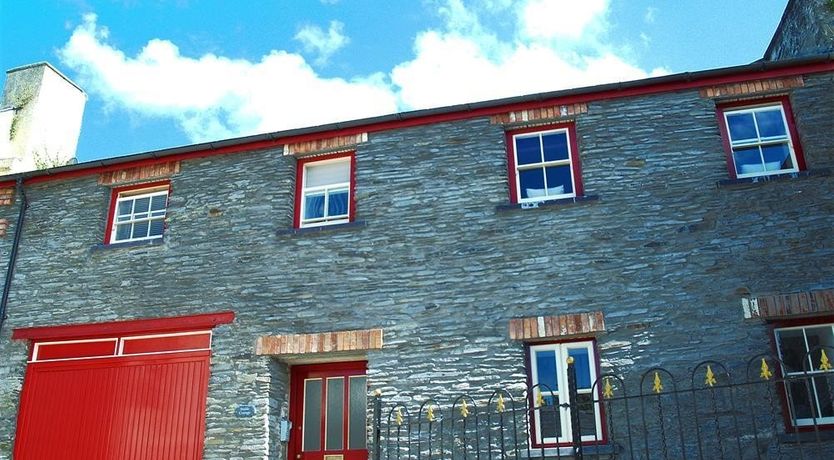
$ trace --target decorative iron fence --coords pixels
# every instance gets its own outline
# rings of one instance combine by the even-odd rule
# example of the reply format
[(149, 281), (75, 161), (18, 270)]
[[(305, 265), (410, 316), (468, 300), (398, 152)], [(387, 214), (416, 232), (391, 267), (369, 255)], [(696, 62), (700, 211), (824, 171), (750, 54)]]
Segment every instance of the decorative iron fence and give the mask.
[(636, 387), (630, 388), (625, 379), (607, 373), (593, 382), (590, 397), (580, 398), (577, 390), (576, 373), (572, 359), (567, 360), (569, 402), (563, 404), (543, 397), (550, 390), (542, 386), (529, 387), (520, 393), (501, 389), (427, 400), (412, 408), (401, 403), (386, 404), (378, 394), (374, 400), (374, 441), (372, 453), (375, 460), (552, 459), (566, 458), (587, 459), (768, 459), (773, 458), (834, 459), (834, 431), (826, 430), (834, 421), (834, 373), (828, 355), (834, 356), (834, 348), (820, 347), (806, 354), (807, 368), (793, 373), (780, 360), (762, 354), (747, 362), (744, 378), (734, 380), (727, 367), (715, 361), (703, 361), (694, 368), (683, 382), (662, 367), (652, 368), (641, 374)]

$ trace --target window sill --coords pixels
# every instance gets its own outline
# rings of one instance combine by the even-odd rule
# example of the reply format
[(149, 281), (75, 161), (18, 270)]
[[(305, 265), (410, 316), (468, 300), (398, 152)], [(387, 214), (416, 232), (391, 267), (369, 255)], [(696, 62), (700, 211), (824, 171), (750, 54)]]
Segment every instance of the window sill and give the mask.
[(296, 235), (317, 234), (325, 232), (329, 232), (347, 230), (366, 227), (367, 226), (366, 221), (354, 221), (344, 223), (311, 227), (280, 229), (277, 232), (278, 235)]
[(577, 205), (590, 204), (599, 201), (599, 195), (584, 195), (575, 197), (527, 203), (509, 203), (496, 206), (496, 211), (510, 211), (518, 209), (546, 208), (553, 207), (559, 207)]
[[(573, 447), (567, 446), (563, 447), (546, 447), (543, 449), (540, 447), (536, 448), (532, 447), (527, 451), (520, 452), (521, 457), (549, 459), (550, 458), (573, 458), (574, 454)], [(584, 456), (614, 456), (623, 450), (619, 446), (612, 444), (592, 444), (588, 445), (583, 445), (581, 449)]]
[(817, 442), (817, 436), (819, 436), (819, 441), (830, 441), (834, 440), (834, 431), (831, 431), (831, 425), (819, 425), (817, 431), (806, 431), (790, 433), (782, 433), (778, 435), (778, 442), (784, 444), (795, 444), (800, 443), (804, 444)]
[(161, 246), (164, 242), (164, 238), (149, 239), (151, 240), (134, 241), (115, 243), (105, 244), (103, 243), (97, 244), (91, 247), (91, 251), (109, 250), (134, 247)]
[(749, 185), (761, 185), (768, 182), (783, 181), (809, 178), (812, 177), (826, 177), (831, 175), (831, 170), (828, 168), (817, 168), (798, 172), (756, 177), (737, 179), (725, 179), (717, 182), (718, 188), (737, 188)]

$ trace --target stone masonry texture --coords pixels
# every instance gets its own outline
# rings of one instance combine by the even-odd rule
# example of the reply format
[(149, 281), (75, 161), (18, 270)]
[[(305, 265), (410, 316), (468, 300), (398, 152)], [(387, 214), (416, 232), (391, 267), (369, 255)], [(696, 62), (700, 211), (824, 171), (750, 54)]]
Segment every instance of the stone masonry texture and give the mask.
[(764, 57), (768, 60), (776, 60), (816, 55), (834, 52), (834, 2), (827, 0), (790, 0), (787, 6), (780, 24)]
[[(460, 393), (487, 394), (498, 385), (520, 390), (526, 385), (524, 342), (509, 339), (510, 319), (600, 312), (606, 329), (596, 335), (602, 369), (632, 381), (648, 368), (660, 365), (682, 376), (705, 358), (721, 361), (738, 374), (749, 357), (770, 350), (771, 338), (767, 325), (743, 320), (741, 298), (829, 289), (834, 285), (834, 178), (823, 175), (728, 187), (717, 185), (728, 173), (713, 101), (694, 90), (593, 102), (574, 116), (586, 193), (600, 200), (533, 209), (503, 209), (509, 200), (504, 126), (484, 117), (372, 133), (356, 149), (356, 219), (366, 225), (306, 233), (287, 232), (293, 221), (295, 157), (283, 155), (283, 147), (183, 161), (172, 175), (167, 229), (162, 244), (125, 247), (102, 246), (111, 190), (94, 175), (27, 185), (29, 205), (5, 323), (0, 342), (0, 459), (11, 457), (18, 404), (26, 367), (27, 343), (10, 340), (12, 328), (235, 310), (235, 322), (215, 328), (207, 405), (205, 459), (283, 459), (287, 451), (277, 438), (278, 421), (286, 415), (291, 362), (255, 354), (258, 337), (375, 329), (384, 330), (384, 347), (367, 351), (369, 392), (380, 390), (387, 400), (419, 404), (427, 397)], [(834, 75), (805, 74), (803, 86), (787, 88), (809, 169), (834, 168)], [(13, 236), (20, 199), (0, 210)], [(253, 404), (255, 417), (235, 418), (237, 404)], [(7, 261), (13, 238), (0, 239), (0, 256)]]

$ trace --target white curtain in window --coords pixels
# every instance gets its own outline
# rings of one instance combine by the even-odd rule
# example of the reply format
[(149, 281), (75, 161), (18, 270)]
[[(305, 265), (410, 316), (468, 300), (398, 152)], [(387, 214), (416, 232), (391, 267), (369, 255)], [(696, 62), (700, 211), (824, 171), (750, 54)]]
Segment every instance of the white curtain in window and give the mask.
[(350, 181), (350, 163), (347, 161), (341, 161), (339, 162), (328, 163), (317, 165), (312, 165), (307, 167), (306, 176), (306, 187), (315, 187), (341, 183), (345, 183)]

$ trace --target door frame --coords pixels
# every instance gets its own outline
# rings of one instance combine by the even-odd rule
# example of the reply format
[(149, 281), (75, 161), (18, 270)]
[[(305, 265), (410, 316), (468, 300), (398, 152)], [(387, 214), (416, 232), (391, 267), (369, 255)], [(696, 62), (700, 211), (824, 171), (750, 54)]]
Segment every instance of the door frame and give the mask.
[[(324, 380), (328, 377), (336, 375), (349, 376), (367, 375), (367, 360), (355, 361), (334, 362), (311, 364), (300, 364), (291, 366), (290, 371), (289, 406), (289, 419), (292, 425), (288, 445), (288, 460), (295, 460), (297, 455), (302, 453), (301, 448), (303, 428), (303, 405), (304, 383), (305, 379), (320, 377)], [(349, 439), (344, 439), (346, 448)]]

